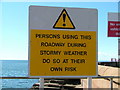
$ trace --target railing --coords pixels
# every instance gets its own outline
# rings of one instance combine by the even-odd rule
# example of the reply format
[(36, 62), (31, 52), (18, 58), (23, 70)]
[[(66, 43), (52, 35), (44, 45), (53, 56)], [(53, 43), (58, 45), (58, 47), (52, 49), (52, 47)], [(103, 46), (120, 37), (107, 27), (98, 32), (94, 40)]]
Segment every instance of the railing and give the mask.
[[(98, 75), (100, 76), (93, 76), (90, 78), (95, 79), (101, 79), (99, 78), (104, 79), (111, 81), (110, 82), (110, 89), (113, 90), (113, 83), (118, 84), (116, 85), (120, 85), (120, 82), (116, 82), (112, 80), (115, 78), (118, 78), (119, 80), (120, 76), (102, 76)], [(0, 77), (0, 79), (40, 79), (37, 77)], [(80, 77), (80, 79), (87, 79), (89, 77)], [(67, 78), (54, 78), (57, 79), (69, 79)], [(49, 79), (54, 79), (52, 78), (48, 78)], [(47, 79), (47, 78), (46, 78), (46, 79)]]
[[(110, 81), (110, 88), (109, 86), (110, 90), (113, 90), (113, 83), (118, 84), (116, 85), (120, 85), (120, 81), (119, 83), (120, 80), (118, 80), (118, 82), (112, 80), (115, 78), (116, 78), (120, 79), (120, 76), (100, 76), (100, 75), (96, 77), (90, 77), (93, 79), (104, 79)], [(92, 88), (92, 83), (91, 86)], [(89, 78), (87, 79), (89, 80)], [(89, 83), (89, 81), (87, 82)], [(89, 88), (89, 85), (88, 86)]]

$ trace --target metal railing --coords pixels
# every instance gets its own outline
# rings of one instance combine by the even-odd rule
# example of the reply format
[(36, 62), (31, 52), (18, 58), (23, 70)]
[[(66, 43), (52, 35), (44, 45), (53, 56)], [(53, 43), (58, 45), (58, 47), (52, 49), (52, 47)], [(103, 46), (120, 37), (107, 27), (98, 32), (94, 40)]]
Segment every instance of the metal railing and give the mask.
[[(120, 79), (120, 76), (102, 76), (98, 75), (100, 76), (93, 76), (90, 78), (95, 79), (105, 79), (109, 81), (110, 81), (110, 89), (113, 90), (113, 83), (118, 84), (116, 85), (120, 85), (120, 82), (113, 81), (114, 78), (116, 78)], [(0, 77), (0, 79), (40, 79), (37, 77)], [(78, 79), (87, 79), (89, 77), (81, 77)], [(67, 78), (53, 78), (56, 79), (69, 79)], [(52, 78), (44, 78), (47, 79), (54, 79)], [(119, 81), (119, 80), (118, 79), (118, 81)]]

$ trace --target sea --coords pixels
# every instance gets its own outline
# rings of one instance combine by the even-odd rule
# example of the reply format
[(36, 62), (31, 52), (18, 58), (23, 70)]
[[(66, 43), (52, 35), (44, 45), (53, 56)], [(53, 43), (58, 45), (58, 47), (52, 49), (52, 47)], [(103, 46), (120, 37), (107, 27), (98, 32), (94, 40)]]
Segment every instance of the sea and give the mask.
[[(28, 60), (0, 60), (0, 62), (2, 66), (1, 69), (2, 67), (1, 71), (2, 71), (1, 75), (2, 73), (2, 77), (28, 77)], [(2, 79), (1, 84), (2, 82), (2, 86), (1, 86), (3, 90), (9, 88), (9, 89), (12, 88), (25, 88), (23, 89), (27, 88), (25, 89), (30, 88), (31, 88), (33, 84), (39, 82), (39, 79)]]
[[(28, 77), (28, 60), (0, 60), (0, 66), (3, 66), (1, 67), (0, 68), (0, 76), (5, 77)], [(9, 87), (9, 89), (11, 88), (16, 88), (18, 90), (17, 88), (25, 88), (23, 89), (27, 88), (25, 89), (29, 88), (27, 89), (31, 88), (34, 83), (38, 83), (39, 81), (39, 79), (3, 79), (1, 80), (0, 78), (0, 88), (2, 88), (4, 90), (4, 89), (8, 90)], [(12, 90), (14, 89), (10, 89)]]

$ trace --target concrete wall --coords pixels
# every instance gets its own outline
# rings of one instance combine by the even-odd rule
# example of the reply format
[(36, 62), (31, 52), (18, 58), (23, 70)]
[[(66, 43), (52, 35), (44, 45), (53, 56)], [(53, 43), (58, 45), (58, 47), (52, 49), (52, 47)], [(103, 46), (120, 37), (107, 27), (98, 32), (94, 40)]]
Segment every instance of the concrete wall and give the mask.
[[(92, 79), (92, 88), (110, 88), (110, 81), (102, 79)], [(85, 79), (84, 78), (82, 82), (83, 84), (83, 88), (87, 88), (87, 80)], [(118, 86), (118, 85), (113, 83), (113, 88), (120, 88), (120, 86)]]
[[(98, 74), (101, 76), (119, 76), (120, 74), (120, 68), (111, 67), (107, 66), (104, 66), (98, 65)], [(92, 87), (95, 88), (110, 88), (110, 81), (105, 79), (92, 79)], [(82, 82), (83, 88), (87, 88), (87, 79), (82, 79)], [(113, 88), (120, 88), (120, 85), (118, 85), (114, 83), (113, 84)], [(120, 79), (113, 79), (113, 81), (118, 82), (120, 83)]]

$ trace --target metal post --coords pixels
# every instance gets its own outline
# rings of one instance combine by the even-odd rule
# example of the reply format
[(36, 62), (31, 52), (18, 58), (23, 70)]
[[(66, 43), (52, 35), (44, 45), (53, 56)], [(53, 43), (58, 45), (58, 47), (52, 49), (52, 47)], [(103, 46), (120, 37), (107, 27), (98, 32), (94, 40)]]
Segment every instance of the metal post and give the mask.
[(113, 90), (113, 78), (110, 78), (110, 90)]
[(92, 77), (88, 77), (87, 80), (88, 90), (91, 90), (92, 88)]
[[(118, 64), (120, 62), (120, 38), (118, 36)], [(118, 65), (118, 66), (119, 66), (120, 65)]]
[(44, 90), (44, 78), (40, 78), (39, 81), (40, 83), (39, 90)]

